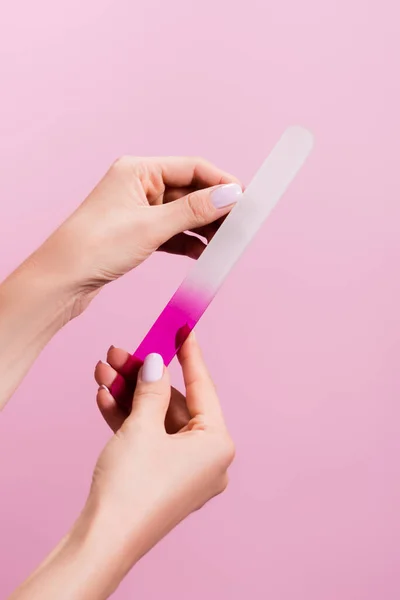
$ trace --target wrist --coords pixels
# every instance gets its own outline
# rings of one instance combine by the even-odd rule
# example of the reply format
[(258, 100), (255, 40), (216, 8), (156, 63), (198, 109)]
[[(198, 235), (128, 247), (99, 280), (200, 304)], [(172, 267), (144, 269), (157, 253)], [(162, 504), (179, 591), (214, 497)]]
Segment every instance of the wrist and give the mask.
[(86, 308), (94, 294), (98, 289), (91, 285), (83, 275), (86, 269), (84, 253), (79, 248), (75, 241), (62, 226), (34, 252), (17, 271), (24, 271), (26, 277), (34, 282), (39, 294), (50, 294), (53, 306), (57, 305), (57, 310), (62, 322), (61, 327), (81, 314)]
[(77, 296), (74, 296), (73, 289), (63, 277), (62, 273), (53, 272), (47, 269), (46, 264), (35, 254), (29, 258), (0, 285), (0, 408), (4, 405), (16, 388), (37, 356), (59, 329), (64, 325), (78, 312), (77, 305)]
[(90, 496), (86, 505), (71, 531), (64, 551), (66, 555), (75, 556), (84, 572), (85, 579), (91, 582), (89, 588), (95, 586), (97, 591), (93, 598), (106, 598), (113, 593), (132, 567), (136, 564), (143, 554), (140, 544), (141, 537), (145, 535), (140, 526), (134, 529), (117, 521), (113, 512), (105, 511), (94, 505)]
[(28, 579), (15, 591), (9, 600), (52, 600), (56, 598), (60, 600), (106, 600), (114, 592), (128, 570), (123, 571), (112, 548), (108, 542), (106, 529), (98, 527), (100, 526), (85, 509), (71, 530), (52, 552)]

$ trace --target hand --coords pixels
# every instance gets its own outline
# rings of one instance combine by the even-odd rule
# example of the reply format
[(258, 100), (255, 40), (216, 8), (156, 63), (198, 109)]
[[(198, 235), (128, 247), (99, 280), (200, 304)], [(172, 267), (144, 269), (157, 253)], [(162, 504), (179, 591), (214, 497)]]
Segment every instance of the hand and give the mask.
[(176, 254), (197, 258), (206, 246), (199, 237), (184, 233), (189, 230), (209, 242), (222, 220), (241, 194), (242, 189), (235, 178), (223, 172), (202, 159), (178, 158), (165, 158), (143, 159), (126, 157), (117, 161), (80, 207), (47, 241), (36, 254), (36, 259), (50, 265), (50, 271), (61, 272), (67, 275), (75, 293), (83, 293), (81, 310), (102, 285), (121, 276), (138, 265), (157, 249)]
[[(168, 374), (159, 355), (151, 355), (145, 360), (134, 396), (130, 417), (125, 416), (105, 387), (99, 388), (98, 403), (103, 416), (116, 433), (101, 455), (97, 464), (88, 504), (99, 507), (100, 512), (112, 515), (115, 520), (114, 530), (124, 530), (125, 556), (142, 556), (164, 535), (189, 514), (204, 505), (209, 499), (223, 491), (227, 484), (227, 470), (233, 458), (234, 448), (226, 428), (216, 392), (192, 333), (179, 352), (186, 390), (186, 400), (175, 392), (174, 403), (170, 403), (171, 394)], [(108, 357), (117, 369), (103, 363), (96, 368), (96, 378), (100, 385), (110, 384), (125, 359), (124, 351), (111, 348)]]
[[(126, 417), (105, 407), (113, 407), (113, 399), (104, 387), (99, 392), (99, 404), (106, 419), (117, 431), (100, 456), (95, 469), (90, 494), (84, 510), (72, 529), (60, 544), (36, 571), (12, 596), (12, 600), (52, 600), (55, 596), (59, 600), (104, 600), (109, 597), (132, 566), (167, 533), (184, 518), (225, 489), (227, 482), (227, 470), (234, 457), (234, 448), (225, 425), (215, 389), (192, 333), (179, 352), (186, 389), (184, 425), (177, 429), (179, 419), (170, 421), (176, 433), (168, 434), (165, 427), (165, 421), (170, 403), (170, 388), (168, 374), (159, 355), (151, 355), (145, 360), (134, 395), (132, 413)], [(110, 365), (104, 365), (96, 371), (97, 380), (108, 381), (115, 373)], [(115, 364), (125, 359), (123, 351), (111, 348), (109, 355)]]
[[(157, 249), (197, 258), (206, 246), (199, 236), (207, 242), (211, 239), (224, 217), (241, 194), (241, 188), (234, 178), (201, 159), (177, 158), (149, 159), (136, 159), (127, 157), (116, 162), (98, 185), (72, 216), (0, 286), (0, 410), (11, 396), (39, 353), (58, 330), (84, 310), (102, 285), (122, 275), (136, 266)], [(197, 235), (187, 235), (188, 230)]]
[[(95, 379), (99, 386), (97, 397), (97, 401), (98, 407), (105, 421), (114, 433), (119, 430), (129, 413), (124, 406), (117, 403), (108, 391), (117, 375), (125, 377), (124, 372), (124, 366), (131, 355), (125, 350), (111, 346), (108, 351), (106, 358), (107, 362), (99, 361), (95, 368)], [(190, 417), (187, 406), (185, 396), (175, 388), (171, 386), (171, 396), (165, 419), (165, 428), (167, 433), (172, 434), (176, 433), (189, 423)], [(127, 382), (129, 389), (132, 389), (132, 397), (134, 388)]]

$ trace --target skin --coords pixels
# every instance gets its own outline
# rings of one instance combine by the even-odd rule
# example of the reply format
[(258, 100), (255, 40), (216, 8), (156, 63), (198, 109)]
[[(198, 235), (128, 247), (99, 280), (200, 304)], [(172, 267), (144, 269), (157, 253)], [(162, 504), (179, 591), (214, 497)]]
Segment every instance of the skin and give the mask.
[[(141, 159), (123, 157), (114, 163), (105, 176), (83, 203), (0, 287), (0, 409), (4, 406), (40, 352), (60, 328), (84, 311), (103, 286), (130, 271), (159, 249), (172, 253), (197, 258), (205, 247), (204, 242), (211, 239), (222, 219), (231, 208), (215, 209), (209, 198), (214, 186), (236, 182), (235, 178), (201, 159), (181, 158)], [(187, 235), (186, 231), (201, 235), (204, 239)]]
[[(121, 412), (107, 389), (127, 358), (125, 350), (110, 347), (106, 362), (96, 365), (95, 377), (100, 387), (96, 398), (100, 411), (114, 433), (97, 462), (88, 499), (75, 524), (53, 552), (20, 588), (10, 597), (14, 600), (36, 599), (101, 600), (109, 597), (132, 566), (178, 523), (226, 488), (228, 468), (234, 456), (234, 447), (225, 426), (217, 395), (195, 339), (192, 334), (180, 351), (179, 358), (185, 382), (186, 396), (171, 388), (166, 368), (158, 381), (148, 383), (139, 376), (129, 416)], [(139, 159), (124, 157), (115, 163), (82, 205), (0, 286), (0, 409), (5, 405), (44, 346), (68, 322), (82, 313), (102, 287), (133, 269), (158, 249), (195, 258), (199, 256), (231, 208), (215, 209), (209, 197), (215, 186), (236, 182), (235, 178), (203, 160), (185, 158)]]

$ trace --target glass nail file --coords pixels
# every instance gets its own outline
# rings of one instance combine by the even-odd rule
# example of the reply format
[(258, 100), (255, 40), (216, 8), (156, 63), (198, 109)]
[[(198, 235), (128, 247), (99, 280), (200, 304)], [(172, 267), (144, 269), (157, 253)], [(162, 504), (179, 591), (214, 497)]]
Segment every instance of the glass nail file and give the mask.
[(115, 399), (122, 404), (129, 403), (138, 372), (146, 356), (151, 353), (160, 353), (165, 364), (169, 364), (191, 331), (195, 326), (215, 296), (225, 279), (243, 253), (301, 168), (312, 150), (313, 144), (313, 137), (309, 130), (296, 126), (286, 130), (241, 197), (190, 271), (136, 350), (127, 361), (121, 373), (114, 381), (110, 390)]

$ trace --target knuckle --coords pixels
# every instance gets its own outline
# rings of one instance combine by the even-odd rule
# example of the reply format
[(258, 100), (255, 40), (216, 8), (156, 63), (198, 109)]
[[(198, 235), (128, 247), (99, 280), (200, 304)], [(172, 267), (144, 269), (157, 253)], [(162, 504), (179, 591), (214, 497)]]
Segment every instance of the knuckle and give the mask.
[(138, 159), (132, 156), (128, 155), (123, 155), (115, 160), (112, 165), (112, 170), (118, 173), (124, 173), (130, 171), (136, 167), (138, 163)]
[(232, 463), (234, 459), (236, 454), (236, 450), (235, 445), (232, 439), (229, 435), (226, 435), (221, 446), (221, 458), (223, 463), (226, 468)]
[(165, 391), (155, 388), (145, 389), (138, 387), (135, 393), (134, 400), (142, 402), (149, 401), (153, 401), (159, 399), (163, 399), (165, 396)]
[(225, 491), (227, 488), (229, 484), (229, 480), (230, 481), (228, 473), (225, 473), (223, 477), (222, 476), (221, 487), (221, 493)]
[(194, 165), (198, 165), (207, 162), (204, 158), (204, 157), (197, 155), (190, 155), (188, 156), (182, 157), (182, 160), (184, 160), (193, 164)]
[(205, 431), (207, 427), (207, 424), (205, 419), (203, 415), (197, 415), (197, 416), (191, 419), (189, 423), (190, 430), (195, 431)]
[(219, 477), (215, 490), (215, 495), (219, 495), (226, 491), (227, 488), (229, 484), (229, 477), (227, 472), (224, 472), (221, 477)]
[(212, 211), (208, 196), (208, 194), (199, 192), (193, 192), (187, 195), (187, 203), (189, 210), (194, 218), (195, 224), (201, 225), (208, 221)]
[(198, 156), (193, 157), (193, 159), (197, 165), (206, 166), (211, 164), (210, 161), (209, 161), (202, 156)]

